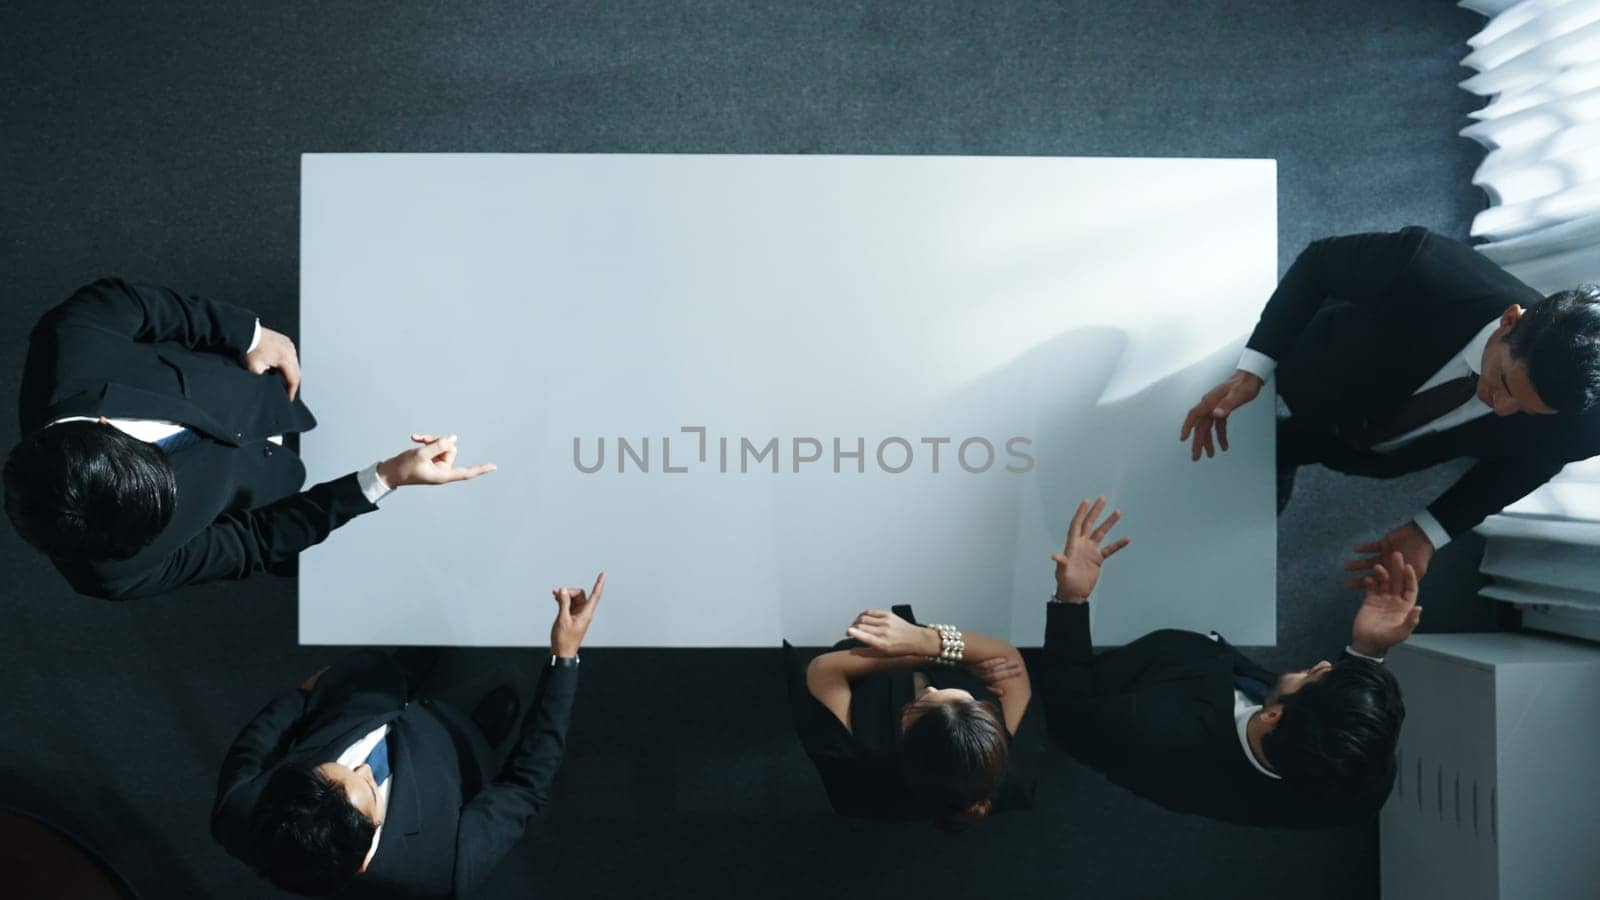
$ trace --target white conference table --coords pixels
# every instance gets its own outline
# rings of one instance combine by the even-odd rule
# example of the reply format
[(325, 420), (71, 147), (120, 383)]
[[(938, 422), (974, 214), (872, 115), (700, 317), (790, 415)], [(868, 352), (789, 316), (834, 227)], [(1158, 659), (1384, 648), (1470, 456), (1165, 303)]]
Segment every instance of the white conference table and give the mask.
[(1268, 395), (1232, 417), (1232, 451), (1195, 465), (1177, 437), (1184, 410), (1228, 372), (1276, 279), (1275, 163), (1269, 160), (788, 156), (306, 154), (302, 174), (301, 346), (306, 398), (321, 422), (302, 442), (312, 481), (333, 478), (403, 449), (411, 432), (459, 433), (462, 463), (494, 460), (500, 470), (467, 484), (402, 489), (301, 557), (300, 640), (308, 644), (544, 645), (553, 611), (551, 586), (587, 584), (604, 568), (610, 584), (587, 645), (696, 647), (832, 643), (859, 610), (911, 602), (918, 617), (1039, 645), (1056, 549), (1078, 499), (1105, 492), (1122, 511), (1133, 545), (1110, 561), (1092, 605), (1096, 643), (1123, 643), (1159, 626), (1220, 630), (1238, 644), (1276, 644), (1272, 402)]

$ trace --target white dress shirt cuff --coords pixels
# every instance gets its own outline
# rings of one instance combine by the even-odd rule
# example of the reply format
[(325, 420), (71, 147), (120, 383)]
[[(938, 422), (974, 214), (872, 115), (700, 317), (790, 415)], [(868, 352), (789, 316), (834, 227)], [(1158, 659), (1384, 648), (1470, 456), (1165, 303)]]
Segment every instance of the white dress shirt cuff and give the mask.
[(1384, 663), (1384, 657), (1379, 656), (1377, 657), (1364, 654), (1354, 650), (1352, 646), (1347, 646), (1344, 651), (1349, 655), (1379, 663)]
[(1450, 541), (1450, 537), (1434, 516), (1425, 509), (1414, 516), (1414, 521), (1431, 542), (1435, 551), (1443, 548)]
[(357, 477), (360, 488), (370, 503), (377, 504), (380, 499), (392, 491), (390, 487), (384, 485), (377, 475), (378, 464), (375, 463), (357, 472)]
[(262, 328), (258, 317), (255, 322), (252, 340), (247, 349), (246, 353), (252, 352), (258, 345), (261, 339), (262, 333)]
[(1256, 375), (1264, 382), (1269, 380), (1278, 363), (1272, 358), (1253, 349), (1245, 348), (1242, 353), (1236, 368)]

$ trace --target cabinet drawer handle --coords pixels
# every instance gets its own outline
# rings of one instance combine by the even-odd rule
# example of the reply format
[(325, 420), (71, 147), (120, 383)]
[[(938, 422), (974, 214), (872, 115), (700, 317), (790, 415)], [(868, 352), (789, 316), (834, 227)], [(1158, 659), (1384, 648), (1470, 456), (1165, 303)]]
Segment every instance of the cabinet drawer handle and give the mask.
[(1436, 769), (1436, 804), (1439, 821), (1442, 821), (1444, 809), (1443, 798), (1443, 769), (1442, 764)]
[(1423, 776), (1423, 766), (1422, 759), (1419, 757), (1416, 762), (1416, 796), (1419, 814), (1423, 808)]
[(1459, 827), (1461, 823), (1461, 793), (1460, 774), (1456, 773), (1454, 779), (1454, 811), (1456, 824)]

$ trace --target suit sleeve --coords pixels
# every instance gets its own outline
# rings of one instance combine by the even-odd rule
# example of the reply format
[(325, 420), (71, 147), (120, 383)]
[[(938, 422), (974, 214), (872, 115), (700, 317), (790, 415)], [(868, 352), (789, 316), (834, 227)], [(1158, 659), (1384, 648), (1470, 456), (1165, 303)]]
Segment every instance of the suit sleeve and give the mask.
[(1160, 637), (1160, 632), (1113, 651), (1094, 657), (1090, 641), (1088, 604), (1053, 602), (1048, 605), (1043, 679), (1035, 687), (1044, 694), (1047, 732), (1054, 742), (1114, 780), (1158, 778), (1163, 767), (1153, 762), (1192, 746), (1193, 741), (1156, 702), (1141, 691), (1145, 672), (1159, 661), (1161, 649), (1148, 642)]
[(1453, 539), (1547, 482), (1561, 470), (1565, 463), (1556, 459), (1521, 457), (1483, 459), (1476, 464), (1429, 506), (1428, 510)]
[(1053, 741), (1094, 765), (1109, 754), (1109, 747), (1135, 740), (1137, 701), (1133, 693), (1102, 693), (1096, 689), (1088, 603), (1077, 604), (1052, 601), (1047, 604), (1046, 636), (1042, 652), (1044, 677), (1038, 687), (1044, 698), (1047, 731)]
[(96, 586), (88, 591), (112, 599), (130, 599), (160, 594), (185, 585), (231, 579), (243, 579), (269, 565), (291, 559), (305, 549), (321, 542), (334, 530), (356, 516), (377, 509), (362, 492), (355, 473), (323, 483), (260, 508), (226, 513), (174, 552), (152, 574), (133, 583)]
[(1269, 299), (1246, 346), (1276, 361), (1283, 360), (1307, 325), (1330, 297), (1360, 305), (1379, 305), (1388, 301), (1390, 291), (1413, 259), (1429, 234), (1422, 228), (1409, 228), (1393, 233), (1367, 233), (1325, 238), (1312, 242), (1296, 258)]
[(546, 666), (535, 693), (533, 709), (526, 720), (518, 744), (501, 773), (462, 808), (457, 836), (454, 887), (456, 897), (473, 895), (500, 861), (522, 837), (530, 819), (547, 807), (553, 783), (564, 755), (569, 724), (578, 681), (578, 668)]
[(229, 748), (223, 762), (212, 813), (212, 834), (229, 852), (242, 859), (248, 859), (249, 851), (248, 827), (253, 807), (239, 798), (238, 788), (261, 775), (270, 765), (286, 734), (304, 712), (306, 694), (297, 688), (281, 694), (266, 705), (242, 730)]
[(1047, 616), (1045, 640), (1041, 653), (1045, 670), (1051, 673), (1051, 680), (1075, 696), (1090, 693), (1091, 667), (1093, 657), (1092, 643), (1090, 637), (1088, 603), (1079, 604), (1051, 601), (1047, 603)]
[(154, 285), (134, 284), (115, 278), (105, 278), (83, 287), (41, 319), (38, 328), (89, 327), (104, 330), (137, 342), (178, 342), (191, 349), (243, 355), (249, 348), (257, 319), (254, 313), (236, 305), (196, 296), (184, 296), (171, 289)]

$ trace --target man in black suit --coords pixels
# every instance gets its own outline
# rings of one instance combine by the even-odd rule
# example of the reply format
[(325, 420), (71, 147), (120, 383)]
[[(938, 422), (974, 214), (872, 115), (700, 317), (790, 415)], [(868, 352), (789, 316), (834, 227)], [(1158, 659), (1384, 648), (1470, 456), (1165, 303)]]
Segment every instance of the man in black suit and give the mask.
[(246, 577), (262, 569), (278, 570), (343, 523), (376, 508), (377, 500), (398, 486), (463, 481), (495, 469), (492, 464), (456, 469), (456, 436), (411, 435), (420, 447), (301, 492), (306, 473), (298, 457), (281, 445), (282, 435), (310, 430), (317, 422), (298, 396), (300, 372), (294, 343), (239, 306), (109, 277), (84, 287), (42, 317), (32, 332), (20, 396), (21, 442), (12, 450), (4, 469), (6, 512), (23, 538), (47, 555), (78, 592), (99, 598), (124, 599), (164, 593), (186, 584)]
[(1405, 712), (1397, 682), (1380, 663), (1387, 649), (1407, 639), (1420, 619), (1415, 571), (1393, 553), (1366, 578), (1367, 592), (1352, 629), (1352, 643), (1336, 662), (1320, 661), (1305, 670), (1279, 675), (1262, 668), (1217, 636), (1177, 630), (1159, 630), (1127, 645), (1095, 655), (1091, 649), (1088, 599), (1097, 582), (1103, 561), (1128, 543), (1125, 538), (1105, 548), (1100, 545), (1120, 515), (1113, 513), (1097, 528), (1091, 527), (1105, 505), (1103, 497), (1091, 507), (1085, 500), (1074, 515), (1064, 551), (1056, 554), (1056, 593), (1049, 603), (1042, 669), (1035, 677), (1035, 689), (1044, 698), (1049, 734), (1072, 754), (1118, 784), (1169, 809), (1241, 824), (1307, 829), (1358, 822), (1372, 817), (1390, 794), (1395, 774), (1394, 751)]
[(508, 730), (516, 712), (495, 711), (494, 691), (469, 722), (445, 703), (424, 699), (413, 702), (406, 675), (391, 656), (377, 651), (358, 652), (269, 703), (237, 737), (224, 762), (213, 812), (212, 834), (227, 850), (285, 889), (312, 896), (373, 897), (464, 897), (473, 894), (522, 836), (529, 820), (546, 806), (563, 754), (578, 677), (578, 652), (605, 587), (603, 572), (589, 594), (579, 587), (554, 590), (559, 610), (551, 629), (551, 659), (536, 688), (534, 703), (507, 762), (492, 779), (485, 778), (490, 747)]
[(1600, 291), (1589, 285), (1543, 297), (1470, 247), (1416, 226), (1393, 233), (1360, 234), (1316, 240), (1300, 254), (1268, 301), (1233, 376), (1205, 395), (1186, 415), (1179, 440), (1192, 440), (1192, 459), (1227, 449), (1226, 416), (1254, 397), (1273, 374), (1291, 415), (1277, 427), (1280, 508), (1287, 501), (1296, 465), (1316, 462), (1349, 474), (1390, 478), (1461, 457), (1475, 457), (1478, 464), (1411, 521), (1354, 549), (1369, 556), (1346, 564), (1346, 570), (1369, 569), (1390, 552), (1398, 552), (1422, 576), (1436, 549), (1546, 482), (1567, 463), (1600, 453)]

